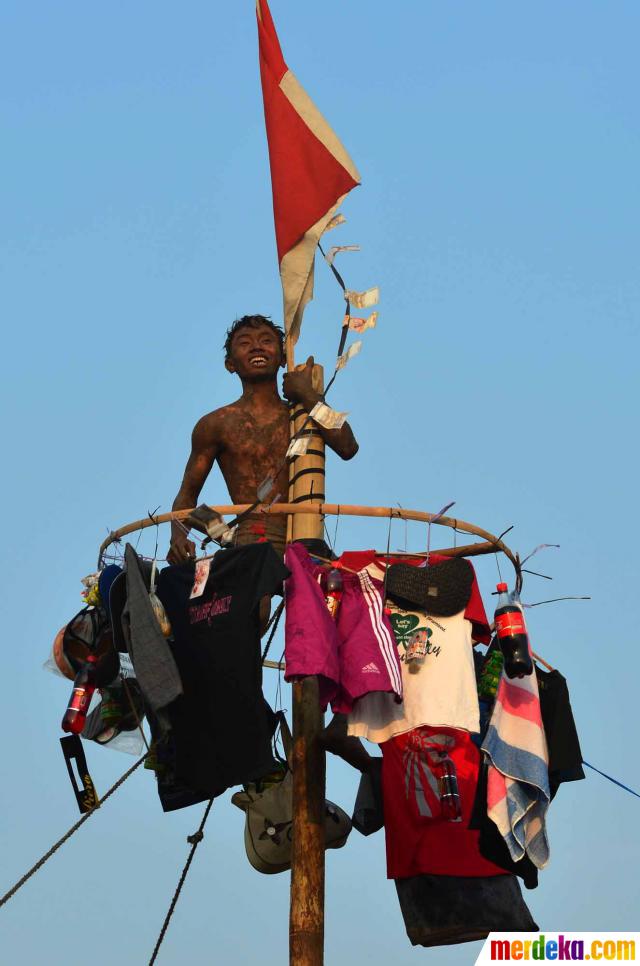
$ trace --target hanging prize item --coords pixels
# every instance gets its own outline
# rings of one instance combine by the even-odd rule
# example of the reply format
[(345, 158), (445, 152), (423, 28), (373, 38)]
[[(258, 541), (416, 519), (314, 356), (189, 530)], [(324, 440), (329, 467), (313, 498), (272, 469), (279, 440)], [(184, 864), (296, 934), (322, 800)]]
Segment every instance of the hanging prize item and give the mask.
[(75, 734), (80, 734), (84, 728), (90, 703), (96, 687), (96, 671), (97, 655), (89, 654), (84, 664), (76, 675), (71, 697), (61, 725), (63, 731)]
[(152, 610), (160, 628), (161, 632), (165, 638), (171, 637), (172, 632), (172, 628), (164, 607), (162, 603), (155, 593), (157, 566), (155, 558), (152, 564), (150, 580), (150, 585), (149, 600)]
[(438, 784), (442, 818), (448, 821), (460, 821), (462, 817), (462, 811), (458, 785), (457, 772), (454, 763), (445, 750), (440, 753), (440, 773), (438, 777)]
[(462, 820), (462, 809), (455, 764), (449, 754), (449, 749), (455, 745), (455, 740), (451, 735), (426, 732), (420, 728), (412, 730), (409, 734), (403, 757), (405, 769), (405, 788), (408, 798), (410, 787), (414, 789), (418, 811), (421, 815), (431, 818), (440, 818), (445, 821), (458, 822)]
[(502, 582), (497, 584), (497, 590), (499, 594), (498, 606), (495, 612), (495, 627), (498, 640), (504, 659), (504, 669), (508, 678), (521, 678), (532, 673), (533, 667), (523, 612), (520, 606), (513, 602), (508, 592), (507, 583)]
[(421, 629), (414, 632), (407, 645), (405, 655), (405, 662), (409, 667), (410, 670), (416, 669), (423, 664), (427, 653), (428, 635), (426, 629)]
[(187, 519), (188, 524), (207, 534), (207, 540), (204, 541), (203, 546), (210, 541), (214, 541), (224, 545), (230, 542), (233, 536), (233, 532), (218, 512), (213, 510), (206, 504), (201, 504), (190, 513)]
[(161, 632), (166, 639), (172, 635), (172, 628), (164, 607), (155, 593), (151, 593), (149, 596), (149, 600), (155, 617), (158, 622)]
[(101, 571), (99, 571), (80, 579), (84, 589), (82, 595), (86, 605), (91, 606), (99, 606), (102, 604), (99, 586), (99, 579), (101, 575)]
[(325, 601), (331, 617), (336, 620), (343, 589), (343, 579), (341, 571), (336, 568), (332, 568), (326, 575), (323, 582), (324, 586)]
[(82, 609), (56, 637), (54, 642), (53, 655), (57, 666), (62, 673), (72, 681), (91, 655), (96, 660), (96, 686), (101, 687), (109, 685), (119, 674), (119, 662), (117, 653), (114, 647), (112, 632), (107, 622), (107, 616), (102, 608), (89, 606)]
[(501, 650), (494, 646), (488, 651), (480, 676), (478, 684), (478, 698), (491, 699), (495, 698), (499, 682), (503, 667), (504, 659)]
[(66, 624), (57, 634), (54, 640), (52, 651), (52, 657), (58, 671), (67, 679), (73, 681), (75, 678), (75, 672), (64, 650), (64, 637), (66, 629)]
[[(75, 734), (71, 734), (60, 739), (62, 749), (69, 776), (81, 814), (85, 814), (91, 811), (99, 805), (100, 801), (88, 770), (81, 739)], [(77, 782), (79, 777), (82, 783)], [(72, 763), (75, 762), (75, 770)]]

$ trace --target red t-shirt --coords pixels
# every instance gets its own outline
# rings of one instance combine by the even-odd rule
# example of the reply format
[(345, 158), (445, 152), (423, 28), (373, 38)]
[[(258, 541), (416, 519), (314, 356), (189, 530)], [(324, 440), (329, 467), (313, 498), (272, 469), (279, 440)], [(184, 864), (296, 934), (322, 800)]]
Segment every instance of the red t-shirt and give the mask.
[[(456, 768), (463, 820), (456, 822), (443, 820), (439, 813), (439, 798), (430, 788), (423, 772), (421, 788), (424, 795), (422, 815), (416, 788), (414, 757), (410, 756), (412, 731), (399, 735), (381, 745), (383, 753), (382, 781), (388, 878), (397, 879), (423, 874), (462, 876), (489, 876), (505, 874), (505, 870), (486, 859), (480, 854), (478, 846), (479, 831), (468, 828), (474, 801), (479, 771), (480, 753), (467, 732), (446, 727), (414, 729), (424, 735), (448, 735), (454, 737), (456, 743), (447, 751)], [(431, 817), (424, 814), (424, 800), (432, 811)]]

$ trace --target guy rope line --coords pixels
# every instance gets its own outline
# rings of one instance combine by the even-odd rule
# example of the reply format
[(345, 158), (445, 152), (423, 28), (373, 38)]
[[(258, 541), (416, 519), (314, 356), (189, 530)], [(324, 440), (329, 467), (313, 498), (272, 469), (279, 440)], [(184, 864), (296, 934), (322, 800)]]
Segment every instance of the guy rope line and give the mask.
[(134, 703), (127, 681), (126, 677), (121, 671), (120, 675), (120, 679), (131, 709), (135, 718), (137, 727), (147, 751), (147, 753), (151, 750), (145, 734), (140, 717)]
[(191, 849), (181, 875), (158, 938), (148, 965), (153, 966), (156, 960), (159, 950), (164, 938), (187, 875), (197, 847), (204, 837), (204, 828), (214, 800), (213, 797), (207, 805), (197, 832), (187, 837), (187, 842), (191, 845)]
[(111, 788), (107, 791), (99, 802), (82, 816), (34, 865), (5, 895), (0, 898), (0, 908), (10, 900), (15, 894), (89, 818), (128, 778), (145, 760), (146, 754), (121, 776)]

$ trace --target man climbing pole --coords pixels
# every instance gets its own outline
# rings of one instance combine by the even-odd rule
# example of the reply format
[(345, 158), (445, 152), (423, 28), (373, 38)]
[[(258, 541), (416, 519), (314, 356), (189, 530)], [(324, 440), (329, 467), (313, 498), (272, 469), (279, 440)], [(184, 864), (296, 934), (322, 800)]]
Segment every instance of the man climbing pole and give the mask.
[[(276, 479), (271, 499), (278, 494), (283, 502), (287, 499), (289, 483), (286, 453), (290, 438), (289, 421), (289, 405), (279, 395), (277, 381), (278, 372), (284, 365), (284, 332), (269, 319), (261, 315), (249, 315), (236, 320), (228, 330), (225, 345), (225, 369), (240, 376), (243, 392), (239, 399), (202, 417), (193, 430), (191, 451), (180, 488), (173, 504), (173, 511), (194, 507), (216, 459), (234, 504), (254, 504), (259, 484), (270, 475)], [(254, 513), (238, 525), (236, 546), (268, 539), (282, 555), (286, 537), (286, 515)], [(286, 373), (283, 378), (283, 392), (289, 403), (300, 405), (307, 414), (322, 397), (313, 389), (311, 378), (314, 360), (311, 356), (302, 370)], [(314, 431), (320, 434), (327, 445), (343, 459), (350, 460), (356, 453), (359, 447), (347, 422), (338, 429), (326, 429), (313, 422)], [(195, 555), (195, 545), (181, 526), (174, 522), (168, 559), (170, 563), (179, 563)]]
[[(182, 483), (173, 504), (173, 511), (194, 507), (216, 459), (234, 504), (254, 504), (259, 484), (268, 476), (275, 475), (274, 497), (278, 492), (285, 501), (289, 487), (289, 472), (285, 457), (290, 437), (288, 404), (279, 395), (277, 383), (278, 372), (284, 365), (284, 332), (269, 319), (259, 314), (237, 319), (228, 330), (225, 345), (225, 369), (240, 376), (243, 392), (238, 400), (206, 415), (197, 422), (192, 435), (192, 449), (186, 466)], [(286, 515), (254, 513), (239, 524), (235, 544), (242, 545), (267, 539), (282, 555), (286, 538)], [(371, 760), (358, 739), (346, 737), (346, 716), (336, 714), (325, 732), (323, 742), (326, 748), (360, 770), (366, 770)], [(308, 413), (322, 396), (312, 388), (311, 377), (314, 358), (309, 358), (303, 370), (286, 373), (283, 378), (283, 392), (290, 404), (298, 404)], [(358, 445), (349, 424), (345, 422), (340, 429), (327, 430), (314, 422), (314, 429), (341, 458), (349, 460), (358, 452)], [(177, 565), (195, 555), (195, 545), (181, 526), (173, 522), (168, 561)]]

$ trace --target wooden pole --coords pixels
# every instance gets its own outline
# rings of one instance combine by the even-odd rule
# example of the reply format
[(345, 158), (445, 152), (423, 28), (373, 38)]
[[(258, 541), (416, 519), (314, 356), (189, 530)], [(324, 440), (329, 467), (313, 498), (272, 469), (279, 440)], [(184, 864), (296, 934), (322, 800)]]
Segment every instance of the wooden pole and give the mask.
[(324, 726), (324, 716), (320, 709), (317, 677), (307, 677), (293, 683), (293, 822), (290, 915), (290, 966), (322, 966), (324, 943), (325, 844), (324, 839), (325, 788), (325, 752), (319, 741), (319, 736)]
[[(308, 503), (321, 504), (325, 503), (325, 443), (312, 422), (302, 431), (309, 440), (309, 449), (305, 455), (297, 457), (290, 467), (289, 486), (289, 502), (293, 504)], [(303, 514), (294, 515), (290, 514), (288, 518), (287, 542), (295, 539), (308, 538), (323, 538), (324, 518)], [(290, 433), (291, 437), (301, 430), (307, 421), (308, 415), (300, 406), (293, 406), (290, 418)], [(323, 368), (315, 364), (312, 375), (312, 386), (318, 393), (323, 391)], [(297, 369), (305, 368), (299, 365)]]
[[(324, 959), (324, 906), (325, 860), (324, 827), (326, 754), (319, 738), (324, 726), (324, 716), (320, 709), (318, 677), (308, 676), (292, 684), (293, 720), (293, 808), (289, 946), (290, 966), (322, 966)], [(287, 539), (319, 538), (323, 536), (324, 516), (319, 513), (317, 506), (325, 501), (325, 465), (324, 442), (311, 425), (304, 431), (310, 435), (310, 450), (292, 462), (290, 469), (289, 503), (300, 505), (314, 503), (314, 514), (289, 514)], [(300, 407), (294, 406), (291, 416), (291, 435), (298, 431), (308, 416)], [(320, 393), (323, 388), (323, 374), (321, 366), (314, 366), (312, 377), (313, 387)], [(294, 367), (293, 346), (288, 338), (286, 345), (287, 367), (290, 372)]]

